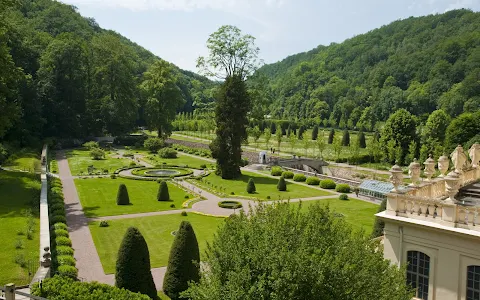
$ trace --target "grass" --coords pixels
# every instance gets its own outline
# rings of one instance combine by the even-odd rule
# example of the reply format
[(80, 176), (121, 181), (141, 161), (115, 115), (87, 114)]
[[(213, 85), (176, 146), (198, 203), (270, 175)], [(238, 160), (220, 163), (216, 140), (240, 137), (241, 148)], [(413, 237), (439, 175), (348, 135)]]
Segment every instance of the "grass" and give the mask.
[(157, 154), (151, 154), (144, 157), (146, 161), (154, 165), (161, 165), (164, 163), (169, 165), (186, 166), (193, 168), (201, 169), (201, 165), (205, 165), (210, 168), (215, 165), (215, 163), (205, 160), (178, 153), (176, 158), (167, 159), (159, 157)]
[[(87, 217), (92, 217), (118, 215), (138, 213), (161, 211), (176, 209), (181, 209), (183, 201), (186, 201), (185, 195), (189, 195), (189, 198), (193, 198), (191, 194), (183, 190), (171, 183), (167, 183), (168, 185), (170, 197), (173, 201), (157, 201), (156, 198), (159, 184), (154, 181), (144, 181), (119, 178), (115, 179), (105, 178), (91, 178), (89, 179), (76, 179), (75, 182), (79, 196), (84, 212)], [(129, 195), (131, 205), (120, 206), (116, 204), (116, 197), (120, 183), (126, 184)], [(176, 206), (173, 208), (169, 207), (172, 203)]]
[(34, 151), (25, 149), (21, 149), (23, 150), (18, 151), (11, 155), (9, 159), (3, 165), (12, 169), (31, 172), (39, 172), (41, 166), (40, 159), (40, 155), (38, 151)]
[[(340, 200), (337, 198), (332, 198), (330, 199), (326, 199), (310, 201), (306, 201), (302, 202), (302, 209), (305, 210), (310, 206), (319, 203), (326, 205), (328, 205), (331, 210), (344, 215), (346, 222), (352, 225), (355, 230), (364, 230), (368, 236), (372, 231), (375, 218), (374, 214), (377, 213), (378, 205), (363, 201), (354, 199), (344, 200)], [(291, 203), (294, 204), (299, 204), (295, 203)]]
[(211, 240), (218, 226), (223, 222), (223, 218), (208, 217), (189, 213), (187, 217), (179, 214), (146, 217), (134, 219), (113, 220), (109, 221), (109, 227), (100, 228), (98, 222), (91, 222), (89, 226), (105, 273), (109, 274), (115, 272), (115, 266), (118, 250), (124, 234), (129, 226), (134, 226), (138, 228), (145, 238), (149, 248), (151, 263), (152, 268), (162, 267), (167, 265), (171, 246), (175, 237), (170, 232), (177, 230), (182, 220), (188, 221), (192, 224), (200, 247), (201, 256), (203, 256), (207, 241)]
[(93, 165), (98, 171), (108, 170), (108, 173), (113, 173), (117, 169), (129, 165), (131, 161), (130, 159), (120, 158), (113, 158), (111, 152), (110, 154), (106, 153), (106, 158), (101, 160), (93, 160), (90, 156), (88, 150), (80, 149), (75, 149), (67, 152), (68, 161), (72, 175), (84, 175), (88, 174), (88, 166)]
[[(40, 192), (40, 182), (37, 175), (21, 172), (0, 171), (0, 239), (1, 243), (0, 252), (0, 287), (7, 283), (14, 282), (17, 286), (29, 283), (30, 279), (28, 272), (30, 271), (33, 275), (38, 267), (39, 253), (39, 237), (38, 204)], [(34, 230), (31, 241), (26, 237), (27, 219), (25, 211), (31, 209), (35, 223)], [(23, 268), (13, 260), (19, 255), (23, 255), (25, 262), (30, 265)], [(21, 240), (23, 245), (23, 249), (16, 249), (15, 245), (17, 240)]]
[[(213, 173), (204, 178), (201, 182), (195, 180), (194, 183), (214, 190), (218, 193), (222, 193), (233, 196), (238, 195), (255, 198), (261, 200), (268, 200), (266, 196), (270, 196), (270, 200), (287, 199), (316, 197), (332, 195), (329, 192), (306, 186), (297, 184), (291, 182), (287, 182), (287, 191), (283, 192), (278, 192), (277, 187), (278, 179), (260, 175), (260, 174), (242, 171), (242, 177), (232, 180), (226, 180)], [(250, 178), (253, 178), (256, 188), (256, 194), (248, 194), (246, 191), (247, 183)], [(230, 194), (234, 191), (234, 195)]]

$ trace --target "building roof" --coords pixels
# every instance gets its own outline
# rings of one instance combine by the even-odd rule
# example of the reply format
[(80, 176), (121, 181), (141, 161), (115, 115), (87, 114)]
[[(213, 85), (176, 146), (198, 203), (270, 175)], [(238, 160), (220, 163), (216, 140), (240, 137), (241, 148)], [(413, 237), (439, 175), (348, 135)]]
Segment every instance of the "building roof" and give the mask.
[[(365, 180), (360, 184), (359, 189), (364, 189), (376, 192), (383, 194), (387, 194), (391, 192), (391, 191), (394, 187), (392, 183), (388, 182), (373, 180)], [(399, 190), (405, 190), (406, 188), (407, 187), (401, 186), (400, 185)]]

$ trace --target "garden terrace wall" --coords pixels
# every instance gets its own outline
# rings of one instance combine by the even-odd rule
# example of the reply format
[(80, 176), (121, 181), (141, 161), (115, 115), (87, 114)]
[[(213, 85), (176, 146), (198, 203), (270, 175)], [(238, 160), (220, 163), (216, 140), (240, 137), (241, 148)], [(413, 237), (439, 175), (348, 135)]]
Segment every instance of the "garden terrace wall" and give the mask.
[(50, 276), (50, 265), (45, 262), (44, 254), (51, 252), (44, 249), (50, 250), (50, 232), (49, 219), (48, 196), (48, 183), (47, 179), (48, 167), (48, 146), (44, 145), (42, 150), (41, 159), (41, 187), (39, 211), (40, 213), (40, 228), (39, 259), (40, 265), (38, 269), (31, 282), (31, 284), (36, 282), (41, 281)]

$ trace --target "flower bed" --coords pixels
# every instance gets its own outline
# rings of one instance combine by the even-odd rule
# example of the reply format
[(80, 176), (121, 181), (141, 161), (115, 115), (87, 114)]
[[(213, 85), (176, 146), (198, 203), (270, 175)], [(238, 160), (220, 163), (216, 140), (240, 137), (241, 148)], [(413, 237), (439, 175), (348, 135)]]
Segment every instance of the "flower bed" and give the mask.
[[(169, 178), (177, 177), (181, 176), (185, 176), (193, 174), (193, 172), (189, 169), (173, 167), (165, 166), (166, 167), (158, 168), (139, 168), (132, 170), (132, 174), (136, 176), (148, 177), (159, 178), (159, 177), (164, 178), (164, 177)], [(165, 174), (161, 174), (161, 172), (165, 172)]]
[(242, 208), (243, 206), (241, 202), (228, 200), (229, 201), (222, 201), (218, 203), (218, 206), (222, 208), (231, 209), (235, 209)]

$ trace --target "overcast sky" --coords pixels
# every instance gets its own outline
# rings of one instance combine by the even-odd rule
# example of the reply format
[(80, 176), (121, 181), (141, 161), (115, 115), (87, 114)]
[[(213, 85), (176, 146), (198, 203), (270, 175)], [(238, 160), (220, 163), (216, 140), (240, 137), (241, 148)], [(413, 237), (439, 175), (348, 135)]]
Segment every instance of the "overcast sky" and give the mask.
[(62, 0), (62, 2), (77, 6), (82, 15), (95, 18), (101, 27), (114, 30), (166, 60), (171, 62), (186, 70), (197, 71), (195, 67), (197, 56), (208, 54), (205, 45), (208, 36), (222, 25), (235, 25), (245, 33), (253, 34), (260, 49), (260, 57), (267, 63), (275, 62), (295, 53), (307, 51), (321, 44), (326, 46), (332, 42), (340, 42), (346, 39), (371, 30), (399, 19), (436, 13), (440, 13), (457, 8), (469, 8), (475, 11), (480, 11), (480, 0), (323, 0)]

